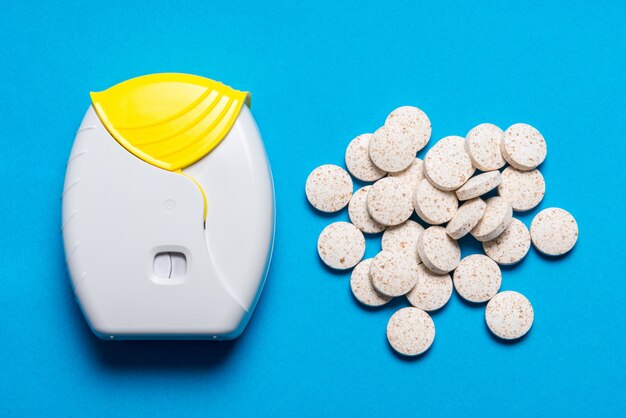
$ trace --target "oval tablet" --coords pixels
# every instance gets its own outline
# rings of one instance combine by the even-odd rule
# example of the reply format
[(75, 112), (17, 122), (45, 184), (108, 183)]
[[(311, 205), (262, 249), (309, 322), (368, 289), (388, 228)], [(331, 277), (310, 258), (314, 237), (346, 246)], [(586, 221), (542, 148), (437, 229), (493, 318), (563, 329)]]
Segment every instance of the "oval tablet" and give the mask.
[(458, 206), (458, 201), (454, 193), (440, 190), (433, 186), (427, 179), (423, 179), (418, 185), (414, 192), (412, 201), (416, 214), (424, 221), (432, 225), (436, 225), (444, 223), (450, 220), (456, 213)]
[(420, 309), (413, 307), (407, 307), (399, 310), (393, 314), (388, 323), (386, 332), (389, 343), (393, 349), (401, 355), (410, 356), (416, 356), (424, 352), (429, 349), (433, 342), (435, 337), (435, 327), (431, 317), (427, 313)]
[(385, 228), (385, 226), (378, 223), (371, 217), (367, 208), (367, 196), (371, 186), (368, 185), (361, 188), (354, 193), (349, 203), (348, 210), (350, 220), (357, 228), (363, 232), (372, 234), (382, 232)]
[(470, 231), (473, 237), (482, 242), (492, 240), (499, 236), (508, 226), (510, 224), (512, 217), (512, 209), (509, 203), (501, 197), (497, 196), (486, 200), (487, 207), (483, 216), (476, 226)]
[(481, 198), (475, 198), (464, 203), (457, 211), (446, 227), (446, 233), (451, 237), (456, 240), (460, 239), (472, 230), (480, 220), (484, 214), (487, 205)]
[(346, 166), (349, 172), (356, 178), (363, 181), (375, 181), (385, 176), (387, 172), (377, 167), (371, 160), (369, 153), (369, 147), (371, 134), (362, 134), (353, 139), (347, 147), (345, 157)]
[(391, 297), (402, 296), (412, 289), (417, 280), (417, 270), (418, 262), (416, 258), (404, 253), (398, 252), (381, 251), (374, 258), (371, 264), (370, 271), (370, 278), (373, 286), (378, 292)]
[(458, 199), (463, 201), (475, 198), (483, 195), (496, 188), (502, 182), (501, 176), (499, 171), (495, 170), (477, 175), (471, 178), (455, 192)]
[(417, 261), (421, 262), (417, 249), (417, 243), (421, 234), (423, 233), (424, 229), (421, 225), (416, 222), (408, 219), (407, 221), (397, 226), (387, 228), (383, 234), (382, 239), (382, 251), (402, 252), (416, 257)]
[(373, 259), (370, 258), (362, 261), (353, 269), (350, 280), (350, 284), (353, 295), (362, 304), (373, 307), (381, 306), (389, 302), (392, 298), (377, 292), (372, 285), (369, 274), (369, 270)]
[(328, 164), (316, 168), (309, 175), (306, 182), (305, 190), (308, 201), (317, 209), (323, 212), (335, 212), (340, 210), (348, 204), (352, 195), (353, 188), (353, 184), (349, 174), (339, 166)]
[(525, 335), (530, 329), (534, 320), (534, 312), (532, 306), (526, 297), (519, 293), (514, 291), (504, 291), (494, 296), (488, 303), (485, 310), (485, 317), (488, 328), (495, 335), (500, 338), (508, 340), (517, 339)]
[(410, 166), (404, 170), (396, 173), (390, 173), (388, 177), (393, 177), (409, 183), (414, 190), (422, 179), (424, 179), (423, 170), (423, 161), (417, 157), (414, 162)]
[(578, 238), (578, 226), (576, 221), (570, 213), (560, 208), (547, 208), (538, 213), (534, 218), (531, 224), (530, 231), (533, 244), (537, 249), (544, 254), (554, 256), (565, 254), (573, 248)]
[(537, 206), (541, 201), (545, 194), (545, 182), (541, 173), (536, 169), (528, 171), (520, 171), (512, 167), (508, 167), (501, 173), (502, 181), (498, 188), (499, 195), (509, 202), (513, 210), (518, 211), (527, 211)]
[(388, 126), (383, 126), (376, 131), (372, 136), (370, 140), (369, 152), (372, 162), (380, 169), (389, 172), (399, 172), (409, 167), (416, 157), (417, 150), (416, 137), (410, 133), (406, 133), (399, 129)]
[(390, 113), (385, 122), (385, 125), (391, 126), (409, 132), (410, 130), (415, 137), (414, 141), (416, 145), (416, 152), (424, 148), (427, 144), (431, 136), (432, 129), (430, 120), (424, 112), (417, 107), (409, 106), (403, 106), (396, 109)]
[(411, 191), (411, 186), (407, 183), (397, 179), (388, 177), (380, 180), (373, 184), (369, 190), (367, 197), (367, 208), (372, 218), (379, 223), (388, 226), (398, 225), (407, 220), (413, 211)]
[(365, 239), (362, 233), (352, 224), (345, 222), (336, 222), (327, 226), (321, 233), (318, 239), (318, 253), (323, 262), (328, 266), (334, 269), (341, 270), (348, 269), (355, 266), (363, 257), (365, 250)]
[(437, 274), (445, 274), (455, 269), (460, 261), (460, 248), (457, 242), (446, 234), (444, 227), (433, 226), (428, 228), (422, 233), (418, 242), (418, 251), (422, 261), (428, 269)]
[(513, 218), (508, 226), (502, 234), (493, 240), (489, 241), (483, 242), (483, 249), (488, 256), (500, 265), (511, 265), (516, 263), (525, 257), (530, 247), (531, 240), (529, 230), (520, 220)]
[(455, 271), (453, 277), (454, 286), (457, 292), (464, 299), (471, 302), (478, 303), (485, 302), (491, 299), (499, 290), (501, 285), (502, 277), (500, 269), (494, 261), (485, 255), (475, 254), (466, 257), (462, 259)]
[(411, 305), (425, 311), (432, 311), (442, 308), (448, 301), (452, 293), (452, 280), (449, 274), (438, 275), (433, 273), (422, 264), (418, 265), (417, 281), (414, 287), (405, 296)]
[(498, 170), (506, 164), (501, 152), (500, 145), (504, 132), (497, 126), (489, 123), (485, 123), (477, 126), (470, 130), (466, 137), (466, 150), (474, 166), (483, 171), (487, 171)]
[(547, 153), (547, 148), (545, 140), (539, 131), (530, 125), (519, 123), (511, 126), (504, 133), (501, 143), (501, 151), (503, 156), (508, 163), (519, 170), (526, 171), (534, 169), (544, 161)]
[(457, 136), (450, 136), (440, 139), (428, 152), (424, 160), (424, 172), (425, 176), (433, 185), (442, 190), (447, 191), (455, 190), (462, 186), (473, 174), (475, 170), (465, 149), (465, 142), (464, 138)]

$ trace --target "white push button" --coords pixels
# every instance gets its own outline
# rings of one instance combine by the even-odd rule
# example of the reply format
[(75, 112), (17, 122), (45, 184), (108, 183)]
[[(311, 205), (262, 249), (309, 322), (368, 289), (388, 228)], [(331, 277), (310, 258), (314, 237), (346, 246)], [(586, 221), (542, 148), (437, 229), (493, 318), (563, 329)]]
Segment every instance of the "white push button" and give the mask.
[(183, 253), (173, 252), (168, 254), (170, 254), (171, 264), (171, 271), (170, 278), (175, 279), (179, 279), (183, 277), (186, 273), (187, 269), (187, 261), (185, 256)]
[(172, 268), (172, 262), (170, 254), (171, 253), (163, 252), (157, 254), (154, 259), (153, 263), (153, 267), (154, 273), (156, 277), (162, 279), (166, 279), (171, 276)]

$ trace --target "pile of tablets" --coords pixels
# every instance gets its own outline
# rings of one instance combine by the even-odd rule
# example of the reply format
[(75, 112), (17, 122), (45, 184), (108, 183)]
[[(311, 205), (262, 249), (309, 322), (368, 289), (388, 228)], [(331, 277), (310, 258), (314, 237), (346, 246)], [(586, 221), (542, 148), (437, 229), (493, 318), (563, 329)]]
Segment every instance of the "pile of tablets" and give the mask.
[[(433, 145), (422, 160), (415, 155), (429, 143), (432, 125), (426, 114), (416, 107), (405, 106), (394, 110), (376, 132), (355, 137), (347, 147), (345, 158), (347, 170), (335, 165), (323, 165), (313, 170), (306, 182), (306, 195), (312, 206), (323, 212), (336, 212), (348, 206), (350, 222), (335, 222), (325, 228), (318, 238), (318, 252), (323, 262), (331, 268), (343, 270), (353, 268), (350, 283), (355, 299), (367, 306), (382, 306), (395, 297), (405, 296), (410, 306), (396, 311), (388, 322), (387, 337), (390, 344), (398, 353), (409, 356), (419, 355), (430, 347), (435, 338), (435, 325), (428, 312), (441, 308), (449, 301), (454, 287), (460, 297), (475, 304), (485, 303), (485, 320), (490, 331), (499, 338), (510, 340), (524, 336), (533, 324), (534, 313), (528, 298), (514, 291), (500, 291), (502, 275), (499, 265), (513, 265), (525, 257), (532, 243), (538, 251), (551, 256), (563, 255), (573, 248), (578, 236), (578, 226), (571, 214), (560, 208), (546, 208), (535, 216), (529, 230), (512, 212), (532, 210), (542, 201), (545, 191), (545, 180), (537, 168), (547, 155), (546, 143), (540, 132), (528, 124), (514, 124), (505, 131), (492, 124), (481, 124), (472, 129), (465, 137), (446, 136)], [(458, 240), (468, 234), (481, 242), (486, 255), (476, 254), (462, 258)], [(371, 259), (362, 260), (366, 246), (364, 234), (382, 233), (382, 251)], [(351, 175), (364, 182), (375, 182), (354, 192)], [(427, 228), (410, 218), (414, 211)], [(484, 195), (496, 189), (498, 194), (483, 200)]]

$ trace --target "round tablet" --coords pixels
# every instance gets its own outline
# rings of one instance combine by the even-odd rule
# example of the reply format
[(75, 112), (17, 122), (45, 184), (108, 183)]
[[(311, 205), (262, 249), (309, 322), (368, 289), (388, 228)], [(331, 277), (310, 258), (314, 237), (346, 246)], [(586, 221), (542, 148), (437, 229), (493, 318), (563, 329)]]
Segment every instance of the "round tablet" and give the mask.
[(425, 176), (433, 185), (442, 190), (447, 191), (455, 190), (462, 186), (473, 174), (475, 170), (465, 149), (465, 142), (464, 138), (457, 136), (448, 136), (438, 141), (428, 152), (424, 160), (424, 172)]
[(341, 270), (348, 269), (355, 266), (363, 257), (365, 249), (365, 239), (362, 233), (352, 224), (345, 222), (336, 222), (327, 226), (321, 233), (319, 237), (317, 246), (320, 257), (325, 264), (331, 268)]
[(415, 189), (421, 180), (424, 179), (423, 170), (423, 161), (417, 157), (414, 162), (410, 166), (404, 170), (396, 173), (390, 173), (389, 176), (399, 179), (406, 182), (410, 184), (413, 189)]
[(466, 137), (466, 150), (474, 166), (483, 171), (488, 171), (497, 170), (504, 166), (506, 163), (501, 153), (500, 145), (503, 135), (503, 131), (497, 126), (489, 123), (485, 123), (477, 126), (470, 130)]
[(504, 291), (494, 296), (486, 305), (485, 318), (488, 327), (491, 332), (498, 337), (503, 339), (510, 340), (519, 338), (525, 335), (530, 329), (533, 323), (534, 317), (534, 312), (531, 304), (526, 297), (519, 293), (514, 291)]
[(544, 161), (547, 153), (547, 146), (543, 137), (539, 131), (530, 125), (519, 123), (511, 126), (504, 133), (501, 143), (501, 151), (503, 156), (508, 163), (519, 170), (526, 171), (534, 169)]
[(486, 200), (487, 205), (483, 216), (476, 226), (470, 231), (473, 237), (482, 242), (492, 240), (496, 238), (507, 228), (511, 221), (512, 217), (512, 209), (509, 203), (502, 197), (497, 196)]
[(411, 186), (407, 183), (395, 178), (383, 178), (372, 185), (367, 196), (367, 208), (372, 218), (379, 223), (388, 226), (398, 225), (407, 220), (413, 211)]
[(418, 241), (418, 252), (422, 261), (428, 269), (437, 274), (443, 274), (448, 273), (456, 268), (460, 260), (460, 248), (457, 242), (446, 234), (444, 227), (433, 226), (426, 229), (421, 235)]
[(384, 230), (385, 226), (378, 223), (371, 217), (367, 208), (367, 196), (371, 186), (368, 185), (361, 188), (354, 193), (349, 203), (348, 210), (350, 221), (360, 230), (365, 233), (378, 233)]
[(451, 237), (456, 240), (460, 239), (472, 230), (480, 220), (484, 214), (486, 208), (486, 204), (481, 198), (475, 198), (464, 203), (457, 211), (446, 227), (446, 233)]
[(371, 264), (370, 271), (370, 278), (373, 286), (378, 292), (391, 297), (402, 296), (412, 289), (416, 282), (417, 278), (417, 270), (418, 262), (416, 258), (404, 253), (398, 253), (387, 251), (380, 251), (374, 258)]
[(306, 196), (312, 206), (323, 212), (335, 212), (340, 210), (348, 204), (352, 195), (353, 188), (353, 184), (349, 174), (339, 166), (328, 164), (316, 168), (310, 174), (307, 179), (305, 188)]
[(375, 181), (385, 176), (387, 172), (377, 167), (371, 160), (369, 153), (369, 147), (371, 134), (362, 134), (353, 139), (347, 147), (345, 157), (346, 166), (349, 172), (356, 178), (363, 181)]
[(376, 131), (372, 136), (370, 140), (369, 152), (371, 160), (380, 169), (389, 172), (399, 172), (409, 167), (416, 157), (418, 147), (415, 141), (415, 136), (410, 133), (406, 133), (399, 129), (389, 126), (383, 126)]
[(575, 244), (578, 238), (578, 226), (576, 221), (570, 213), (560, 208), (547, 208), (538, 213), (534, 218), (531, 224), (530, 231), (533, 244), (540, 252), (547, 255), (556, 256), (564, 254), (571, 250)]
[(500, 265), (511, 265), (516, 263), (525, 257), (529, 249), (531, 241), (529, 229), (519, 220), (514, 218), (502, 234), (493, 240), (489, 241), (483, 242), (483, 249), (488, 256)]
[(545, 194), (545, 182), (541, 173), (536, 169), (528, 171), (520, 171), (512, 167), (508, 167), (501, 173), (502, 181), (498, 188), (499, 195), (509, 202), (513, 210), (520, 211), (527, 211), (537, 206), (541, 201)]
[(456, 195), (459, 200), (469, 200), (483, 195), (496, 188), (501, 182), (501, 176), (499, 171), (495, 170), (477, 175), (471, 178), (462, 186), (456, 190)]
[(406, 294), (406, 298), (412, 306), (427, 311), (432, 311), (442, 308), (448, 301), (452, 293), (452, 280), (449, 274), (438, 275), (433, 273), (421, 263), (418, 267), (417, 281), (413, 289)]
[(383, 234), (382, 239), (382, 251), (402, 252), (415, 256), (418, 262), (421, 262), (417, 249), (417, 243), (421, 234), (423, 233), (424, 229), (421, 225), (416, 222), (408, 219), (407, 221), (397, 226), (387, 228)]
[(350, 284), (353, 295), (358, 301), (365, 305), (373, 307), (381, 306), (389, 302), (392, 298), (384, 295), (376, 291), (371, 282), (369, 274), (369, 270), (373, 259), (370, 258), (362, 261), (353, 269), (350, 280)]
[(399, 310), (393, 314), (388, 323), (386, 332), (389, 343), (393, 349), (401, 355), (410, 356), (416, 356), (424, 352), (429, 349), (433, 342), (435, 337), (435, 327), (431, 317), (427, 313), (420, 309), (413, 307), (407, 307)]
[(399, 128), (407, 132), (411, 131), (413, 136), (415, 134), (415, 142), (417, 146), (416, 152), (424, 148), (427, 144), (431, 136), (432, 129), (430, 120), (424, 112), (417, 107), (409, 106), (403, 106), (392, 111), (385, 121), (385, 125)]
[(458, 208), (458, 201), (454, 193), (440, 190), (433, 186), (427, 179), (423, 179), (418, 185), (413, 194), (413, 206), (418, 216), (426, 222), (432, 225), (436, 225), (444, 223), (450, 220), (455, 214)]
[(465, 300), (476, 303), (486, 302), (496, 295), (500, 288), (502, 279), (500, 268), (492, 259), (484, 255), (478, 254), (468, 256), (461, 260), (453, 275), (454, 286), (457, 292)]

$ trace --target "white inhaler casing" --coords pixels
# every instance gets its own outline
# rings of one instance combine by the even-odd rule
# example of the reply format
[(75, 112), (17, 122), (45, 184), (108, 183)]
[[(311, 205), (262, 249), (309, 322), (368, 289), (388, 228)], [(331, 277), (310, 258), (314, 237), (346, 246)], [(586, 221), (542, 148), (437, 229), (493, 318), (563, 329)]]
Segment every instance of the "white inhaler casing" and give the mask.
[(206, 78), (182, 74), (155, 74), (128, 80), (100, 93), (92, 93), (92, 102), (79, 129), (67, 164), (62, 207), (62, 228), (66, 260), (76, 298), (93, 332), (102, 339), (234, 339), (242, 333), (252, 314), (266, 278), (273, 245), (275, 217), (274, 189), (269, 164), (260, 134), (248, 106), (248, 95)]

